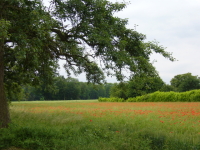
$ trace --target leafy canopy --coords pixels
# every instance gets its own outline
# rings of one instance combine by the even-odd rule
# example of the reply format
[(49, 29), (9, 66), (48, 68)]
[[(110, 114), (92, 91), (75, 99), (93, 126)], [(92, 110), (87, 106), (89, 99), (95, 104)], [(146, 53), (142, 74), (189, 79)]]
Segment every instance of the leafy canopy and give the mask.
[(183, 92), (196, 89), (200, 89), (200, 78), (198, 76), (194, 76), (190, 73), (186, 73), (184, 74), (180, 74), (173, 77), (175, 78), (172, 78), (170, 82), (172, 87), (174, 87), (174, 90), (178, 92)]
[(40, 0), (2, 0), (0, 3), (1, 14), (0, 12), (0, 31), (4, 25), (6, 29), (5, 32), (2, 32), (4, 41), (3, 47), (4, 51), (4, 82), (7, 89), (11, 88), (18, 85), (28, 83), (35, 85), (53, 82), (52, 78), (55, 74), (58, 67), (57, 63), (60, 58), (66, 60), (65, 68), (68, 74), (73, 72), (77, 75), (83, 72), (86, 72), (86, 77), (89, 82), (98, 83), (104, 81), (105, 75), (112, 75), (116, 76), (118, 80), (123, 80), (124, 76), (122, 73), (123, 69), (128, 69), (134, 74), (140, 74), (153, 71), (149, 60), (152, 52), (159, 53), (170, 60), (174, 60), (170, 53), (166, 52), (163, 47), (154, 42), (149, 42), (145, 43), (146, 36), (132, 29), (125, 28), (129, 20), (119, 18), (112, 15), (116, 12), (121, 11), (126, 7), (126, 3), (114, 3), (104, 0), (50, 0), (50, 7), (45, 7)]
[[(120, 98), (127, 99), (131, 97), (134, 97), (144, 95), (150, 93), (152, 93), (156, 91), (161, 90), (161, 89), (165, 84), (159, 76), (155, 69), (154, 72), (149, 72), (151, 73), (149, 74), (139, 74), (141, 75), (135, 74), (129, 81), (125, 82), (122, 82), (118, 84), (115, 84), (111, 89), (111, 97), (118, 97)], [(152, 71), (153, 71), (153, 66), (150, 67), (152, 67)]]

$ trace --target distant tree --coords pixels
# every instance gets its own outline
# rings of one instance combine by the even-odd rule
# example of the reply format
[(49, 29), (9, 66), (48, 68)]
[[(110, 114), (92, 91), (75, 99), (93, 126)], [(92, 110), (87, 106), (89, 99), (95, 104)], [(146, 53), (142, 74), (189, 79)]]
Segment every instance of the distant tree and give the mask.
[(164, 84), (164, 83), (161, 78), (157, 75), (158, 76), (136, 76), (131, 79), (128, 83), (129, 83), (128, 88), (128, 97), (133, 97), (140, 96), (145, 94), (152, 93), (161, 89)]
[[(89, 82), (98, 83), (102, 83), (105, 77), (104, 74), (109, 74), (113, 70), (112, 74), (116, 76), (118, 80), (123, 80), (124, 76), (122, 72), (124, 68), (128, 68), (132, 72), (138, 73), (152, 71), (148, 68), (150, 55), (154, 52), (159, 53), (170, 60), (174, 60), (169, 53), (165, 51), (163, 47), (154, 42), (144, 42), (146, 36), (126, 27), (128, 21), (114, 16), (113, 14), (125, 8), (127, 4), (121, 3), (112, 3), (106, 0), (50, 0), (50, 8), (43, 7), (42, 0), (1, 0), (0, 3), (0, 87), (0, 127), (7, 127), (10, 121), (8, 103), (6, 99), (5, 91), (16, 90), (12, 84), (24, 85), (26, 84), (37, 85), (43, 81), (44, 85), (51, 84), (58, 67), (57, 63), (60, 58), (66, 60), (65, 69), (69, 75), (71, 71), (78, 75), (84, 71), (86, 74), (86, 78)], [(97, 60), (101, 60), (102, 65), (97, 64)]]
[(55, 83), (56, 86), (58, 91), (56, 92), (54, 96), (53, 96), (55, 100), (65, 100), (66, 98), (67, 83), (67, 82), (64, 76), (58, 76), (57, 78), (56, 76)]
[(98, 97), (96, 98), (101, 97), (106, 97), (106, 92), (105, 87), (102, 83), (102, 85), (98, 85), (97, 89), (98, 95)]
[(66, 83), (67, 81), (66, 88), (66, 92), (65, 90), (66, 95), (66, 99), (71, 100), (81, 99), (80, 98), (80, 91), (81, 93), (80, 85), (78, 79), (73, 78), (69, 77), (70, 78), (66, 78)]
[(80, 99), (86, 100), (84, 99), (90, 99), (89, 88), (88, 87), (88, 83), (82, 82), (80, 82)]
[(182, 92), (191, 90), (196, 89), (200, 89), (200, 78), (198, 76), (194, 76), (190, 73), (184, 73), (186, 74), (182, 74), (174, 76), (174, 78), (172, 78), (170, 82), (171, 84), (171, 86), (173, 86), (175, 90), (175, 91), (180, 92)]
[(160, 91), (164, 92), (175, 91), (173, 86), (168, 84), (164, 84), (160, 90)]
[(117, 84), (114, 85), (111, 89), (111, 96), (116, 97), (118, 97), (126, 99), (129, 97), (133, 97), (140, 96), (145, 94), (152, 93), (161, 89), (165, 83), (163, 82), (155, 68), (154, 68), (150, 63), (149, 68), (151, 68), (151, 72), (146, 73), (144, 72), (139, 74), (135, 73), (131, 78), (129, 81)]
[(40, 88), (31, 86), (29, 85), (25, 85), (27, 86), (23, 86), (24, 92), (25, 97), (23, 99), (27, 101), (30, 101), (39, 100), (45, 97), (43, 96), (41, 91)]
[(105, 91), (105, 95), (106, 93), (105, 97), (110, 97), (110, 93), (111, 89), (114, 85), (114, 83), (106, 83), (105, 85), (104, 83)]
[(20, 99), (21, 100), (26, 100), (30, 101), (37, 100), (67, 100), (86, 99), (96, 99), (99, 97), (109, 97), (110, 91), (111, 86), (113, 85), (112, 83), (108, 83), (99, 85), (95, 85), (91, 83), (79, 82), (78, 79), (73, 78), (69, 77), (70, 78), (66, 78), (63, 76), (58, 76), (54, 78), (54, 81), (53, 86), (48, 87), (50, 88), (45, 88), (45, 85), (42, 85), (35, 87), (28, 85), (23, 86), (20, 90), (21, 92), (17, 94), (18, 96), (19, 97), (15, 97), (15, 93), (13, 94), (14, 98), (9, 98), (13, 101)]
[(114, 86), (113, 85), (110, 92), (110, 96), (113, 97), (117, 97), (125, 99), (129, 98), (128, 97), (128, 83), (126, 82), (121, 82), (119, 83), (115, 83)]
[(164, 84), (164, 83), (160, 77), (154, 66), (151, 64), (150, 63), (149, 67), (152, 71), (151, 72), (147, 72), (142, 74), (134, 74), (131, 79), (130, 79), (128, 83), (129, 83), (128, 88), (128, 97), (133, 97), (140, 96), (145, 94), (152, 93), (161, 89), (161, 88)]
[(55, 78), (55, 86), (57, 90), (55, 93), (52, 93), (52, 98), (53, 96), (55, 100), (64, 100), (79, 99), (80, 93), (80, 84), (78, 80), (78, 79), (73, 78), (69, 77), (70, 78), (66, 78), (63, 76), (59, 76)]

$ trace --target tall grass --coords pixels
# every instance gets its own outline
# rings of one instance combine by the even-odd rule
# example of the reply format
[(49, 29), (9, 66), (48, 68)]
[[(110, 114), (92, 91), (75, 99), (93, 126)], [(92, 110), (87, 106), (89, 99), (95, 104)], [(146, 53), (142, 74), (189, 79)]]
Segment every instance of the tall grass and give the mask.
[(25, 149), (42, 150), (96, 150), (100, 149), (111, 150), (174, 150), (180, 149), (185, 150), (200, 150), (200, 103), (128, 103), (107, 103), (99, 103), (95, 101), (86, 102), (86, 101), (69, 102), (65, 101), (54, 102), (18, 102), (12, 103), (11, 110), (12, 123), (8, 129), (0, 129), (0, 149), (5, 149), (11, 147), (16, 147)]

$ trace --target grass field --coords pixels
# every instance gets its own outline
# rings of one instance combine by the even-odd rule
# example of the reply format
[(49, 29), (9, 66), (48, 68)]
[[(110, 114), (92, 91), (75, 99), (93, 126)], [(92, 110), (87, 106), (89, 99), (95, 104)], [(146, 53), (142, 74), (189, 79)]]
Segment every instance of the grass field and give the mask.
[(193, 103), (178, 103), (146, 102), (134, 103), (100, 102), (93, 100), (91, 101), (54, 101), (32, 102), (13, 102), (10, 107), (11, 113), (12, 123), (8, 129), (0, 129), (0, 149), (5, 149), (11, 147), (38, 150), (110, 150), (190, 150), (200, 150), (200, 103), (197, 102)]

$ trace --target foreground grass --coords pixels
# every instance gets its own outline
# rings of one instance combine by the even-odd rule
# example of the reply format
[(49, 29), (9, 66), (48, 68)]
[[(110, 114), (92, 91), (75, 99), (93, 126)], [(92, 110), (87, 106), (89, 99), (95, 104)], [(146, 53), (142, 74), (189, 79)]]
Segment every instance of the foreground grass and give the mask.
[(40, 150), (93, 150), (103, 149), (108, 150), (163, 150), (175, 150), (179, 149), (186, 150), (200, 150), (200, 103), (100, 103), (96, 101), (62, 101), (56, 102), (51, 101), (47, 102), (18, 102), (12, 103), (11, 110), (12, 123), (8, 129), (0, 129), (0, 149), (15, 147), (27, 149)]

